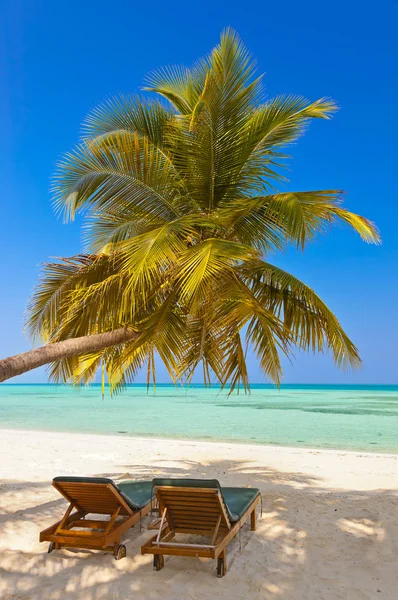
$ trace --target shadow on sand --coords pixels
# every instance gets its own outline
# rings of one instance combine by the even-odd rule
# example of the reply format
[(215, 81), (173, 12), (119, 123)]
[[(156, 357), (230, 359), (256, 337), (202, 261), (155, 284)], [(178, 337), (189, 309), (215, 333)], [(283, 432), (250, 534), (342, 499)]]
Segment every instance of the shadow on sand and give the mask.
[(391, 580), (391, 573), (397, 573), (396, 564), (398, 553), (397, 497), (393, 491), (347, 492), (323, 489), (320, 481), (298, 473), (283, 473), (267, 467), (261, 468), (244, 461), (216, 461), (205, 464), (181, 459), (178, 467), (169, 467), (166, 460), (158, 459), (156, 464), (140, 465), (128, 464), (115, 466), (115, 472), (98, 473), (116, 480), (130, 476), (136, 479), (152, 479), (154, 475), (186, 477), (218, 478), (223, 484), (259, 487), (263, 497), (263, 513), (255, 533), (245, 526), (240, 537), (228, 547), (228, 574), (222, 579), (216, 579), (214, 561), (173, 557), (168, 558), (164, 569), (158, 573), (153, 571), (151, 557), (140, 555), (140, 545), (153, 533), (137, 527), (129, 531), (125, 539), (128, 557), (116, 562), (111, 555), (99, 552), (62, 550), (48, 555), (46, 546), (38, 542), (39, 531), (59, 518), (63, 511), (65, 503), (50, 486), (50, 482), (19, 483), (4, 479), (0, 486), (0, 597), (5, 600), (116, 600), (128, 598), (201, 599), (298, 600), (312, 598), (319, 600), (370, 600), (377, 598), (396, 600), (397, 581)]

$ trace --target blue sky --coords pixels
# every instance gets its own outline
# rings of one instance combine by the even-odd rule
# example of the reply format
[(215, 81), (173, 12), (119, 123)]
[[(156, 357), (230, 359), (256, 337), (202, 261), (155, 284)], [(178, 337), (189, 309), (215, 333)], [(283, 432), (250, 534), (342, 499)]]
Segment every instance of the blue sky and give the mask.
[[(346, 206), (374, 220), (382, 232), (383, 246), (367, 246), (352, 231), (340, 227), (311, 245), (304, 254), (292, 251), (273, 257), (275, 263), (289, 270), (313, 287), (336, 313), (361, 352), (364, 367), (358, 372), (338, 372), (329, 357), (299, 356), (292, 365), (286, 365), (284, 382), (365, 383), (397, 383), (398, 287), (397, 199), (395, 190), (396, 152), (396, 77), (397, 49), (393, 42), (394, 9), (390, 3), (377, 2), (377, 12), (370, 3), (337, 1), (323, 5), (318, 2), (219, 2), (181, 3), (72, 0), (68, 2), (8, 0), (3, 5), (0, 36), (0, 95), (3, 142), (1, 148), (0, 357), (30, 349), (30, 342), (22, 333), (24, 309), (43, 261), (50, 257), (77, 254), (81, 248), (80, 224), (63, 225), (52, 212), (48, 185), (57, 159), (78, 140), (81, 122), (90, 109), (113, 94), (138, 91), (146, 72), (166, 64), (190, 64), (217, 44), (221, 30), (229, 25), (236, 29), (257, 59), (259, 71), (264, 72), (268, 96), (289, 92), (315, 99), (326, 95), (335, 98), (342, 109), (331, 122), (315, 122), (304, 138), (292, 149), (290, 190), (341, 188), (346, 190)], [(15, 381), (38, 382), (47, 380), (43, 369), (25, 375)], [(251, 381), (263, 381), (254, 360), (250, 360)], [(163, 370), (159, 369), (159, 380), (166, 380)]]

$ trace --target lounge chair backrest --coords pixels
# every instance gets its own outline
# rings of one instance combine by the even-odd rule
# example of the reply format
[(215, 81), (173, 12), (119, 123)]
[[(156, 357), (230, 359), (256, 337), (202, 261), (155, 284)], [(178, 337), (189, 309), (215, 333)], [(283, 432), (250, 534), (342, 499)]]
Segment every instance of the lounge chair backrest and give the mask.
[(53, 486), (71, 503), (79, 510), (86, 513), (103, 514), (110, 514), (120, 507), (119, 514), (124, 515), (131, 513), (131, 507), (115, 485), (112, 480), (106, 478), (82, 477), (58, 477), (53, 480)]
[(228, 512), (222, 496), (220, 486), (217, 480), (171, 479), (162, 479), (158, 478), (153, 480), (154, 492), (158, 500), (161, 511), (167, 508), (167, 520), (174, 530), (181, 533), (194, 530), (199, 534), (211, 534), (216, 530), (225, 530), (231, 528)]

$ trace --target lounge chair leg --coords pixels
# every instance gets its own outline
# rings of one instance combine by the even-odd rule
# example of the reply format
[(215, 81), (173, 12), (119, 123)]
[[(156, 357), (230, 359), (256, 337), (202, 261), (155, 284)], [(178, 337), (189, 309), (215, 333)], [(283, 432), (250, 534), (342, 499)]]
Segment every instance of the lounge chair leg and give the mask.
[(123, 544), (118, 544), (114, 550), (114, 556), (115, 560), (119, 560), (125, 557), (126, 557), (126, 546)]
[(221, 578), (222, 577), (226, 574), (226, 550), (224, 550), (219, 556), (217, 559), (217, 577)]
[(48, 553), (51, 553), (56, 547), (56, 545), (54, 541), (50, 542), (48, 549)]
[(251, 514), (251, 530), (254, 531), (256, 530), (256, 510), (254, 509)]
[(164, 566), (164, 556), (159, 554), (154, 554), (153, 564), (154, 570), (158, 571), (162, 569)]

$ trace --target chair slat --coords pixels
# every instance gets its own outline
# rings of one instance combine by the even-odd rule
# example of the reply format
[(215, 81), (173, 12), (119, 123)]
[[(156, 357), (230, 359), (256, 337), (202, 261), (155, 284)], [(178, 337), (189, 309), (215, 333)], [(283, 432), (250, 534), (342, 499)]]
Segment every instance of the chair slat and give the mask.
[[(164, 525), (158, 532), (157, 536), (151, 538), (141, 549), (142, 554), (154, 554), (154, 566), (158, 570), (164, 567), (164, 555), (173, 555), (218, 558), (217, 568), (219, 576), (226, 574), (226, 547), (250, 516), (251, 528), (255, 530), (255, 509), (260, 500), (259, 494), (254, 498), (239, 520), (233, 523), (229, 520), (229, 515), (220, 488), (205, 488), (156, 485), (155, 490), (156, 497), (159, 503), (160, 514), (166, 512)], [(194, 540), (190, 543), (185, 544), (178, 540), (170, 542), (176, 534), (196, 535), (210, 538), (209, 542), (201, 544)]]
[[(117, 489), (111, 482), (91, 482), (93, 483), (54, 480), (53, 485), (58, 491), (70, 504), (68, 510), (65, 514), (63, 519), (40, 533), (40, 541), (49, 541), (54, 542), (56, 548), (66, 547), (95, 548), (107, 551), (116, 551), (120, 541), (121, 534), (134, 525), (149, 512), (154, 502), (150, 501), (140, 510), (134, 510)], [(85, 519), (84, 516), (89, 515), (104, 515), (109, 518), (100, 521), (95, 519)], [(76, 509), (75, 513), (70, 514), (72, 507)]]

